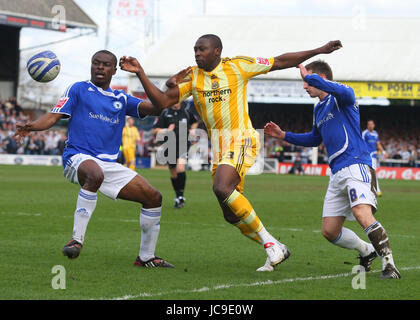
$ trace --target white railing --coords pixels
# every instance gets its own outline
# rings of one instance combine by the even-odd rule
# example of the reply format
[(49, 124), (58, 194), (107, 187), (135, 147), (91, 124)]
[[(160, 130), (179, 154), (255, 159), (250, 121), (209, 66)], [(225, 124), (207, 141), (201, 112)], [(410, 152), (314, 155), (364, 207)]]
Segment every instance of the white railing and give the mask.
[(60, 155), (53, 156), (49, 155), (32, 155), (10, 154), (0, 154), (0, 164), (17, 165), (31, 165), (54, 166), (62, 166), (62, 156)]

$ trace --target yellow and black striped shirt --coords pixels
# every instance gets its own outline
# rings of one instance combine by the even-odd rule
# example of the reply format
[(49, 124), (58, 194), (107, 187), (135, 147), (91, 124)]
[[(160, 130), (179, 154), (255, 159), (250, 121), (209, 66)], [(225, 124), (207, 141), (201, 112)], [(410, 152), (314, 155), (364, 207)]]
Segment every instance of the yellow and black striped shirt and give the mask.
[(210, 136), (213, 129), (222, 130), (228, 130), (231, 132), (238, 130), (242, 132), (250, 130), (254, 131), (248, 112), (247, 91), (246, 87), (249, 79), (263, 73), (267, 73), (271, 69), (274, 62), (274, 58), (257, 58), (242, 56), (238, 56), (233, 58), (223, 58), (216, 68), (209, 72), (194, 66), (192, 71), (186, 80), (188, 81), (179, 84), (179, 101), (184, 100), (192, 95), (197, 110), (201, 118), (204, 122)]

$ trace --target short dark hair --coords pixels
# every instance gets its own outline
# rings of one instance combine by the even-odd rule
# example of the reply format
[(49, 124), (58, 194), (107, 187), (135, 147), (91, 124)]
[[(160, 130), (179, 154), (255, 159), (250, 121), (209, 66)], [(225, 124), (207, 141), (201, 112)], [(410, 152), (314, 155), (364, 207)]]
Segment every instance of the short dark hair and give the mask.
[(221, 40), (217, 35), (211, 34), (204, 34), (206, 35), (202, 35), (199, 39), (204, 38), (209, 39), (211, 41), (214, 48), (218, 48), (223, 49), (222, 41)]
[(316, 60), (306, 65), (305, 68), (312, 71), (312, 73), (323, 74), (325, 75), (328, 80), (333, 80), (333, 75), (331, 67), (324, 61), (320, 60)]
[(110, 55), (112, 57), (114, 64), (114, 66), (117, 66), (117, 57), (113, 53), (109, 51), (104, 49), (105, 50), (100, 50), (95, 53), (92, 57), (92, 59), (98, 54), (102, 53), (105, 54)]

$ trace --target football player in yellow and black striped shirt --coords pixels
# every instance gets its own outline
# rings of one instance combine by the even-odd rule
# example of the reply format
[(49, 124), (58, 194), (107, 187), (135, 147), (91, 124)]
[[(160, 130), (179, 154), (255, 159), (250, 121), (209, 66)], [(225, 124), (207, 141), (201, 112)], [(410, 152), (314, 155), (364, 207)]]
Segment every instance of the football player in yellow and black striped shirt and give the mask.
[(257, 271), (273, 271), (275, 266), (288, 258), (290, 254), (286, 246), (275, 239), (264, 227), (247, 198), (242, 194), (245, 175), (254, 162), (259, 151), (259, 137), (249, 118), (246, 87), (249, 79), (263, 73), (297, 66), (304, 61), (318, 54), (330, 53), (342, 47), (341, 41), (332, 41), (321, 47), (312, 50), (283, 54), (273, 58), (257, 58), (242, 56), (231, 58), (221, 58), (222, 44), (219, 36), (208, 34), (200, 37), (196, 42), (194, 49), (197, 66), (185, 69), (167, 81), (168, 88), (164, 93), (148, 79), (143, 69), (137, 60), (131, 57), (121, 57), (120, 66), (123, 70), (136, 73), (152, 103), (163, 108), (167, 108), (192, 95), (197, 111), (204, 122), (211, 137), (213, 152), (213, 165), (212, 169), (213, 189), (222, 209), (226, 220), (237, 227), (244, 235), (263, 245), (268, 257), (265, 265)]

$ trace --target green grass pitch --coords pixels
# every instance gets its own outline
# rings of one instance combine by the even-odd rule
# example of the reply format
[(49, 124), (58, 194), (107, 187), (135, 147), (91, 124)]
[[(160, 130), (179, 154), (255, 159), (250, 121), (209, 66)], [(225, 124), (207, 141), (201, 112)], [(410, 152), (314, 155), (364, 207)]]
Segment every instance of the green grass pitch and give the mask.
[[(72, 234), (73, 214), (79, 187), (66, 181), (60, 167), (0, 166), (0, 208), (1, 230), (0, 263), (0, 299), (96, 299), (151, 299), (155, 300), (178, 299), (198, 300), (213, 299), (281, 300), (288, 299), (420, 299), (420, 222), (420, 181), (380, 181), (383, 193), (376, 216), (388, 232), (396, 263), (402, 274), (401, 280), (380, 280), (380, 260), (374, 260), (373, 271), (366, 275), (365, 289), (353, 289), (352, 282), (355, 275), (351, 271), (358, 261), (356, 252), (339, 248), (326, 241), (320, 233), (323, 198), (328, 184), (328, 177), (263, 175), (246, 177), (245, 193), (268, 230), (291, 249), (291, 257), (273, 273), (261, 273), (254, 271), (265, 262), (266, 256), (263, 248), (241, 235), (238, 230), (225, 222), (212, 191), (210, 172), (187, 172), (186, 207), (179, 210), (173, 208), (173, 193), (167, 170), (139, 170), (164, 196), (160, 235), (156, 254), (176, 265), (176, 269), (141, 269), (133, 266), (139, 247), (140, 236), (139, 217), (140, 205), (125, 201), (112, 201), (101, 194), (87, 231), (85, 245), (79, 258), (72, 261), (63, 256), (61, 250)], [(59, 264), (65, 268), (65, 290), (52, 288), (53, 277), (52, 268)], [(368, 239), (357, 222), (346, 222), (346, 226), (358, 233), (364, 239)]]

